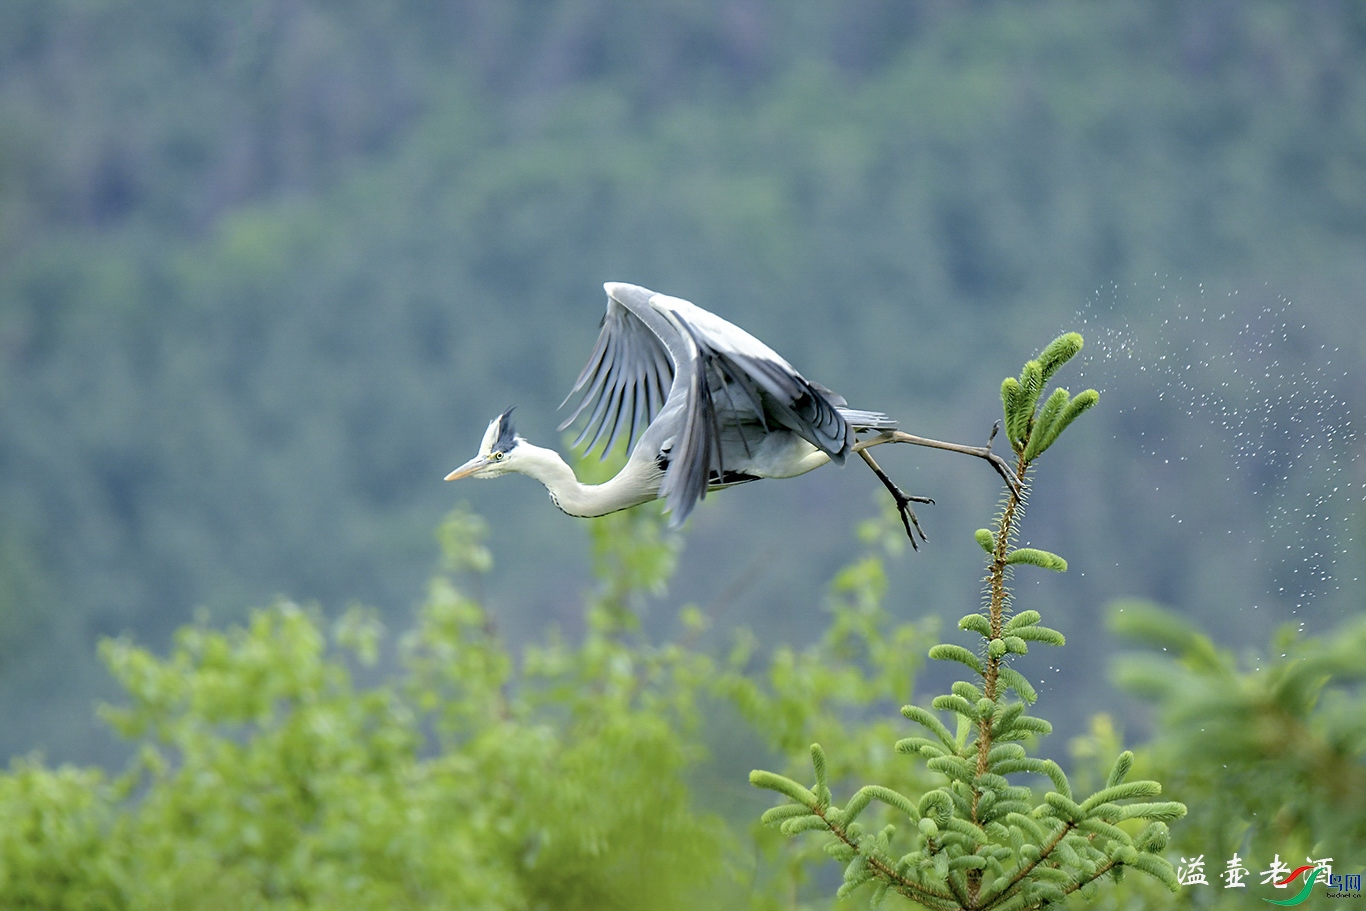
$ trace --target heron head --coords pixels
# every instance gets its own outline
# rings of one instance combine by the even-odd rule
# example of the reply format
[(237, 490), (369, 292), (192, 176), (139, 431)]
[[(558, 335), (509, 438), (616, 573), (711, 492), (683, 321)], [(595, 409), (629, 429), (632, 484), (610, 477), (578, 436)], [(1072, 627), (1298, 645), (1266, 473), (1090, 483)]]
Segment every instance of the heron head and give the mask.
[(481, 478), (492, 478), (516, 470), (514, 466), (516, 448), (523, 439), (516, 434), (510, 415), (513, 409), (509, 408), (490, 423), (481, 442), (478, 455), (446, 476), (445, 480), (450, 481), (468, 477)]

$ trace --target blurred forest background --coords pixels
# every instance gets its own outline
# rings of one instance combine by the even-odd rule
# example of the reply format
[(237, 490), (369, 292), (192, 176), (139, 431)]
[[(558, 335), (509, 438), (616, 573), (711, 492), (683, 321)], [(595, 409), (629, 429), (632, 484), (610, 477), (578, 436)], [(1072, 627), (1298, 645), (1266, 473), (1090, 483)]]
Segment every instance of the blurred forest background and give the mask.
[[(1320, 631), (1360, 610), (1362, 468), (1347, 423), (1366, 399), (1361, 363), (1366, 282), (1366, 6), (1353, 2), (1048, 2), (496, 0), (453, 2), (10, 0), (0, 6), (0, 717), (0, 753), (113, 763), (124, 753), (91, 710), (115, 689), (94, 654), (100, 638), (127, 633), (157, 650), (202, 607), (215, 624), (236, 622), (280, 592), (337, 616), (354, 601), (374, 606), (392, 628), (406, 628), (439, 556), (433, 529), (459, 500), (486, 516), (498, 569), (481, 583), (503, 635), (524, 643), (552, 625), (580, 635), (591, 524), (559, 515), (532, 481), (443, 486), (441, 476), (472, 455), (488, 419), (515, 402), (522, 434), (558, 446), (555, 408), (590, 351), (609, 278), (689, 298), (756, 333), (811, 377), (925, 435), (981, 443), (999, 413), (998, 382), (1060, 330), (1083, 330), (1102, 398), (1042, 477), (1030, 538), (1071, 561), (1067, 577), (1025, 584), (1076, 646), (1040, 689), (1051, 720), (1074, 734), (1102, 707), (1122, 712), (1126, 733), (1143, 735), (1146, 721), (1107, 689), (1102, 603), (1115, 596), (1146, 596), (1175, 607), (1232, 649), (1261, 643), (1286, 620)], [(869, 473), (855, 466), (709, 497), (690, 525), (669, 602), (697, 602), (769, 643), (813, 641), (825, 626), (819, 590), (858, 547), (851, 529), (886, 497)], [(957, 615), (976, 602), (981, 559), (970, 530), (987, 523), (997, 479), (980, 463), (925, 450), (883, 457), (905, 488), (939, 501), (921, 512), (931, 542), (892, 565), (890, 610), (903, 619)], [(1125, 372), (1113, 337), (1174, 354), (1166, 367)], [(1194, 388), (1174, 361), (1200, 332), (1217, 351)], [(650, 636), (678, 636), (671, 610), (646, 615)], [(1337, 497), (1301, 469), (1313, 458), (1332, 468)], [(1280, 375), (1309, 377), (1302, 388), (1274, 388)]]

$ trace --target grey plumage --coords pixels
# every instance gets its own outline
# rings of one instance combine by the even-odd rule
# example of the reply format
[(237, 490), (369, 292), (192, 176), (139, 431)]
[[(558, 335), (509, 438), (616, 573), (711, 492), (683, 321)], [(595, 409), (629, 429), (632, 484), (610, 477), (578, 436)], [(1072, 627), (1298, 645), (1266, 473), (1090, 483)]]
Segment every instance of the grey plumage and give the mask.
[[(988, 460), (1013, 490), (1019, 486), (1007, 463), (986, 446), (972, 447), (915, 436), (894, 429), (897, 423), (883, 413), (849, 408), (845, 399), (822, 385), (807, 380), (773, 350), (745, 331), (690, 302), (624, 283), (606, 283), (608, 303), (592, 353), (561, 407), (579, 396), (561, 431), (588, 414), (574, 444), (590, 452), (601, 443), (603, 458), (623, 436), (630, 451), (626, 464), (612, 479), (597, 485), (584, 485), (557, 452), (530, 444), (513, 431), (510, 408), (488, 425), (477, 456), (445, 476), (448, 481), (467, 477), (494, 478), (513, 471), (541, 480), (557, 506), (570, 515), (593, 518), (663, 497), (674, 525), (681, 524), (707, 491), (759, 479), (794, 477), (856, 452), (892, 494), (912, 545), (924, 537), (911, 504), (933, 502), (927, 498), (906, 495), (882, 470), (866, 449), (884, 443), (899, 442), (964, 453)], [(879, 431), (858, 441), (860, 431)]]
[[(575, 442), (590, 451), (605, 437), (604, 457), (622, 435), (632, 448), (630, 460), (659, 460), (667, 465), (658, 492), (667, 501), (674, 522), (681, 522), (710, 489), (737, 482), (728, 478), (784, 477), (810, 470), (827, 460), (843, 463), (859, 429), (891, 429), (896, 423), (882, 413), (847, 409), (845, 399), (806, 379), (786, 361), (747, 332), (689, 302), (624, 283), (608, 283), (608, 305), (596, 346), (565, 402), (581, 396), (560, 429), (564, 430), (588, 410), (589, 416)], [(806, 464), (817, 450), (826, 457)]]

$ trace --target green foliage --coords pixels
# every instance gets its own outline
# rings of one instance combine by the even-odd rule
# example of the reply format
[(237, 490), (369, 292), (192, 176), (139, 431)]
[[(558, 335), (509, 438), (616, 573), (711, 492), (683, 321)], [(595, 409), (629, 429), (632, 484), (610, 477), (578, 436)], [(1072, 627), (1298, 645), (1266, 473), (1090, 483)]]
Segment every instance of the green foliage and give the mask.
[[(497, 4), (120, 0), (0, 3), (0, 492), (0, 650), (7, 750), (42, 740), (64, 753), (84, 748), (100, 630), (162, 642), (202, 603), (224, 622), (281, 591), (334, 608), (359, 598), (402, 626), (430, 567), (429, 532), (449, 505), (435, 480), (468, 455), (493, 412), (519, 401), (527, 435), (550, 437), (551, 410), (591, 348), (604, 278), (625, 278), (689, 297), (751, 329), (805, 372), (864, 405), (938, 427), (967, 412), (994, 346), (1095, 300), (1139, 331), (1157, 293), (1155, 273), (1205, 282), (1211, 308), (1291, 298), (1308, 329), (1301, 351), (1342, 346), (1336, 364), (1363, 361), (1356, 324), (1366, 227), (1366, 162), (1361, 155), (1366, 72), (1357, 2), (1330, 0), (1310, 15), (1281, 0), (1218, 4), (838, 0), (736, 7), (623, 0), (499, 0)], [(1195, 561), (1219, 529), (1256, 526), (1264, 502), (1235, 496), (1157, 537), (1129, 534), (1163, 514), (1164, 500), (1099, 479), (1107, 494), (1078, 493), (1071, 560), (1124, 551), (1138, 567), (1178, 552), (1166, 582), (1183, 606), (1231, 585), (1203, 586), (1193, 565), (1239, 559), (1235, 545)], [(508, 495), (479, 492), (518, 603), (545, 605), (583, 541), (546, 519), (544, 497)], [(1131, 465), (1132, 433), (1161, 431), (1182, 454), (1213, 453), (1223, 430), (1144, 409), (1090, 441), (1096, 466)], [(771, 539), (802, 521), (843, 528), (843, 520), (786, 490), (744, 522)], [(1227, 476), (1226, 462), (1212, 457), (1165, 491), (1191, 500)], [(825, 580), (796, 549), (779, 551), (774, 572), (814, 592)], [(932, 587), (965, 571), (947, 559), (921, 570)], [(754, 627), (780, 623), (774, 614), (742, 618)], [(30, 693), (70, 695), (55, 707)], [(743, 508), (717, 496), (713, 512)]]
[[(577, 648), (555, 640), (525, 652), (520, 675), (485, 611), (447, 574), (435, 579), (414, 629), (386, 650), (378, 621), (359, 609), (340, 617), (329, 636), (316, 612), (283, 601), (252, 614), (248, 624), (219, 631), (200, 623), (179, 631), (170, 654), (162, 659), (124, 639), (107, 641), (101, 653), (125, 700), (103, 713), (116, 730), (139, 747), (134, 765), (112, 784), (96, 772), (19, 763), (0, 783), (0, 905), (7, 907), (147, 908), (682, 908), (735, 888), (726, 858), (733, 846), (725, 823), (692, 808), (684, 778), (697, 759), (695, 696), (713, 677), (709, 660), (680, 648), (630, 645), (602, 602), (660, 586), (670, 563), (657, 557), (638, 561), (643, 545), (627, 536), (635, 522), (622, 520), (600, 534), (605, 565), (630, 573), (629, 582), (606, 575), (595, 621)], [(488, 567), (479, 519), (456, 512), (440, 530), (448, 568), (470, 575)], [(391, 672), (375, 685), (357, 685), (356, 667), (382, 665)]]
[[(931, 909), (1032, 909), (1063, 900), (1074, 891), (1089, 895), (1098, 879), (1134, 867), (1176, 891), (1176, 873), (1164, 856), (1166, 823), (1186, 814), (1186, 806), (1175, 801), (1152, 801), (1163, 789), (1155, 780), (1126, 781), (1134, 754), (1121, 752), (1103, 785), (1079, 803), (1063, 770), (1054, 760), (1031, 757), (1023, 743), (1052, 729), (1048, 722), (1024, 713), (1036, 695), (1026, 679), (1008, 664), (1012, 655), (1027, 653), (1029, 641), (1062, 646), (1063, 634), (1038, 624), (1042, 616), (1032, 609), (1010, 615), (1009, 568), (1023, 563), (1064, 571), (1065, 561), (1045, 551), (1010, 547), (1022, 517), (1026, 479), (1034, 457), (1046, 450), (1074, 416), (1096, 402), (1093, 390), (1070, 400), (1063, 390), (1050, 395), (1041, 412), (1037, 404), (1047, 380), (1081, 348), (1082, 338), (1074, 333), (1059, 338), (1001, 387), (1008, 436), (1017, 455), (1015, 473), (1022, 489), (1008, 491), (990, 541), (985, 608), (961, 619), (958, 626), (982, 637), (978, 652), (950, 642), (932, 647), (929, 658), (964, 664), (974, 675), (931, 701), (934, 710), (957, 715), (955, 735), (932, 710), (905, 705), (901, 713), (933, 736), (898, 739), (896, 752), (924, 758), (926, 769), (943, 777), (913, 800), (901, 789), (877, 786), (860, 787), (842, 808), (834, 803), (825, 751), (818, 743), (809, 748), (816, 781), (809, 789), (790, 776), (755, 770), (750, 783), (777, 792), (792, 801), (766, 813), (762, 820), (790, 837), (807, 832), (823, 832), (825, 852), (846, 865), (839, 897), (871, 884), (874, 904), (891, 890)], [(875, 798), (894, 811), (877, 834), (855, 820)], [(1011, 783), (1006, 776), (1023, 773), (1046, 777), (1052, 787), (1038, 801), (1031, 786)]]
[[(770, 750), (787, 760), (782, 773), (760, 773), (779, 787), (791, 787), (829, 799), (829, 790), (859, 778), (874, 778), (887, 786), (862, 790), (846, 808), (851, 823), (870, 829), (882, 828), (896, 816), (900, 792), (926, 790), (932, 782), (924, 770), (905, 763), (889, 746), (898, 736), (897, 725), (872, 713), (882, 708), (888, 699), (909, 700), (913, 679), (922, 662), (920, 645), (934, 634), (933, 621), (895, 623), (884, 605), (887, 587), (884, 558), (903, 551), (906, 541), (897, 511), (889, 505), (880, 516), (861, 524), (857, 533), (868, 549), (838, 573), (830, 585), (826, 606), (831, 620), (819, 642), (801, 650), (779, 643), (760, 664), (757, 639), (745, 632), (737, 634), (724, 673), (717, 677), (716, 693), (728, 701)], [(761, 864), (759, 881), (775, 896), (795, 895), (809, 883), (812, 867), (831, 856), (831, 846), (789, 841), (773, 835), (814, 824), (800, 802), (771, 810), (764, 820), (774, 825), (756, 832), (762, 859), (777, 864), (772, 870)], [(822, 765), (822, 778), (812, 790), (796, 784), (792, 778), (815, 763)], [(813, 741), (826, 745), (813, 751)]]
[(1240, 661), (1183, 618), (1148, 602), (1123, 601), (1112, 604), (1108, 615), (1113, 631), (1150, 649), (1118, 660), (1113, 671), (1117, 684), (1153, 703), (1160, 723), (1145, 754), (1148, 766), (1163, 775), (1176, 793), (1191, 794), (1192, 815), (1179, 843), (1226, 859), (1235, 851), (1259, 859), (1274, 856), (1332, 856), (1345, 870), (1366, 866), (1366, 692), (1362, 685), (1366, 678), (1366, 618), (1357, 617), (1311, 637), (1292, 625), (1281, 629), (1265, 651)]
[(9, 774), (0, 777), (0, 887), (7, 908), (81, 908), (99, 911), (129, 907), (122, 899), (129, 876), (120, 851), (106, 843), (113, 824), (116, 793), (99, 771), (64, 767), (50, 771), (35, 762), (19, 760)]
[(1015, 451), (1025, 464), (1031, 463), (1049, 447), (1075, 418), (1098, 402), (1099, 392), (1089, 389), (1073, 398), (1062, 388), (1055, 389), (1040, 409), (1038, 401), (1045, 384), (1063, 364), (1081, 350), (1084, 339), (1074, 331), (1059, 337), (1049, 344), (1037, 358), (1026, 363), (1018, 380), (1007, 378), (1001, 386), (1007, 437)]

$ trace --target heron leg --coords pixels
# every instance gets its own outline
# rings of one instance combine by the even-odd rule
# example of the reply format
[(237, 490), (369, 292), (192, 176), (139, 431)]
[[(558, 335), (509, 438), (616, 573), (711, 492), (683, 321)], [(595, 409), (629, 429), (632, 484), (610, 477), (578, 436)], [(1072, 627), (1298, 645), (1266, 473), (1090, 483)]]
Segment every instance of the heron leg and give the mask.
[(865, 449), (857, 449), (858, 453), (878, 477), (894, 498), (904, 526), (913, 548), (919, 550), (915, 535), (919, 533), (921, 540), (928, 540), (920, 525), (911, 504), (915, 503), (934, 504), (932, 498), (907, 495), (894, 483)]
[[(1012, 494), (1020, 494), (1021, 482), (1005, 459), (990, 450), (990, 439), (986, 446), (976, 447), (936, 440), (917, 436), (894, 430), (887, 430), (867, 439), (856, 442), (852, 449), (862, 454), (869, 447), (886, 443), (906, 443), (971, 455), (988, 461), (1005, 482)], [(993, 439), (996, 433), (994, 428), (992, 435)]]

